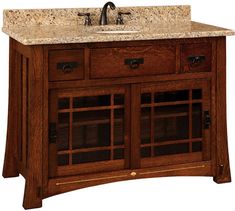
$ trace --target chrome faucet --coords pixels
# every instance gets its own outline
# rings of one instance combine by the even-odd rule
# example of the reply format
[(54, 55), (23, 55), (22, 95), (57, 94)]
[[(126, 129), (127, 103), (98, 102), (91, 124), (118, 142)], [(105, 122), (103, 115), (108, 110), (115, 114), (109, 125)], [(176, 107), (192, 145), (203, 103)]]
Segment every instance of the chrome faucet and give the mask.
[(108, 24), (107, 15), (107, 9), (109, 5), (110, 7), (113, 11), (116, 7), (114, 3), (112, 2), (107, 2), (103, 7), (101, 13), (100, 20), (99, 24), (100, 22), (100, 25), (106, 25)]

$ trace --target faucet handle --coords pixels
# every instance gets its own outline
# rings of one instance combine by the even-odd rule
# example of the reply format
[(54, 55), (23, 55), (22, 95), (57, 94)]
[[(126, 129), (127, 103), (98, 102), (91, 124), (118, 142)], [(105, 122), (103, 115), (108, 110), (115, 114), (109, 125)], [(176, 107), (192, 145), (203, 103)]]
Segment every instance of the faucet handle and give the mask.
[(118, 16), (116, 20), (116, 24), (119, 25), (123, 25), (124, 23), (122, 14), (123, 15), (131, 15), (131, 13), (129, 12), (118, 12)]
[(90, 17), (90, 13), (79, 13), (76, 15), (80, 16), (84, 16), (85, 18), (85, 20), (84, 25), (87, 26), (91, 26), (92, 24), (91, 18)]

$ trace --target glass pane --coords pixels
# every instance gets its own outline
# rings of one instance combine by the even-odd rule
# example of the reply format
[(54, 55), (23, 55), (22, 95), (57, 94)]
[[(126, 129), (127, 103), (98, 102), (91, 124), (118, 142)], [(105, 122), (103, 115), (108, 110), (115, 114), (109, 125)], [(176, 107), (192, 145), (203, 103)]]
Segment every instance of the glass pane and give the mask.
[(69, 117), (69, 113), (59, 113), (58, 116), (58, 132), (57, 147), (59, 151), (68, 149), (69, 147)]
[(124, 144), (124, 109), (118, 109), (114, 110), (114, 145), (120, 145)]
[(192, 145), (192, 151), (195, 152), (202, 151), (202, 142), (193, 142)]
[(142, 144), (146, 143), (150, 143), (150, 127), (151, 129), (150, 125), (151, 123), (150, 118), (151, 112), (151, 108), (142, 108), (141, 111), (141, 142)]
[(100, 147), (98, 146), (109, 146), (110, 144), (110, 111), (108, 110), (103, 110), (99, 111), (94, 111), (74, 112), (73, 115), (73, 129), (72, 127), (73, 135), (73, 147), (74, 149), (79, 148)]
[(192, 99), (202, 99), (202, 90), (200, 89), (193, 89), (192, 92)]
[(75, 164), (85, 163), (92, 162), (103, 161), (110, 160), (110, 151), (108, 150), (104, 150), (100, 151), (84, 152), (73, 154), (72, 157), (72, 163)]
[(166, 102), (180, 101), (189, 100), (189, 90), (180, 90), (178, 91), (161, 92), (159, 92), (155, 93), (154, 97), (154, 101), (155, 103)]
[(124, 105), (124, 95), (122, 94), (115, 94), (114, 97), (114, 104), (117, 105)]
[(69, 163), (69, 155), (68, 154), (64, 154), (62, 155), (58, 155), (57, 160), (58, 158), (57, 162), (58, 160), (58, 165), (61, 166), (70, 164)]
[(188, 126), (189, 119), (188, 115), (189, 105), (184, 105), (168, 106), (156, 107), (154, 108), (155, 112), (154, 127), (154, 136), (155, 142), (168, 141), (172, 140), (187, 139), (189, 138), (189, 124)]
[(151, 147), (142, 147), (141, 150), (141, 156), (142, 158), (147, 157), (151, 157)]
[(124, 159), (124, 149), (115, 149), (114, 152), (114, 159)]
[(68, 109), (70, 106), (69, 98), (59, 98), (58, 103), (58, 109)]
[(151, 93), (145, 93), (141, 94), (141, 104), (147, 104), (151, 103)]
[(202, 137), (202, 104), (200, 103), (196, 104), (193, 104), (192, 107), (192, 137), (194, 138), (198, 138)]
[(110, 95), (103, 95), (99, 96), (91, 96), (81, 97), (77, 97), (73, 98), (73, 106), (74, 108), (89, 107), (105, 106), (109, 106), (110, 104)]
[(154, 154), (155, 156), (168, 155), (174, 154), (187, 153), (189, 152), (189, 144), (187, 143), (183, 143), (181, 144), (176, 144), (168, 145), (158, 146), (154, 148)]

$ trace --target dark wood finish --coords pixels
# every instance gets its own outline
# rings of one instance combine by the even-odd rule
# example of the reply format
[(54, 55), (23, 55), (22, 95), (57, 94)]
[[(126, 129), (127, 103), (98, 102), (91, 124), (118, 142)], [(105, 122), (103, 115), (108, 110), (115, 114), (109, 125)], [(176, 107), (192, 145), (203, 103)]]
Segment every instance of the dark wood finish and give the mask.
[[(87, 187), (96, 185), (125, 180), (156, 177), (171, 176), (202, 176), (200, 175), (207, 176), (212, 176), (211, 163), (210, 161), (205, 161), (203, 162), (197, 162), (185, 164), (179, 164), (175, 165), (165, 166), (150, 168), (139, 169), (127, 170), (113, 172), (82, 175), (70, 177), (58, 178), (49, 180), (48, 189), (49, 189), (48, 196), (51, 196), (56, 194), (60, 194), (65, 192)], [(133, 173), (134, 171), (136, 174), (135, 176)]]
[(140, 99), (138, 95), (136, 94), (140, 92), (140, 85), (138, 84), (134, 84), (132, 85), (131, 86), (131, 98), (132, 102), (131, 107), (131, 146), (130, 150), (131, 152), (131, 166), (130, 164), (131, 169), (135, 169), (140, 167), (140, 159), (139, 161), (140, 153), (139, 147), (140, 145)]
[[(129, 118), (128, 120), (130, 100), (129, 95), (129, 91), (128, 87), (124, 86), (115, 86), (111, 87), (96, 88), (78, 89), (60, 90), (52, 90), (50, 93), (50, 106), (49, 115), (50, 113), (49, 121), (57, 124), (57, 132), (59, 129), (58, 114), (63, 113), (69, 113), (70, 116), (69, 121), (69, 149), (65, 150), (60, 150), (60, 152), (57, 148), (56, 143), (49, 143), (49, 175), (51, 178), (55, 177), (72, 175), (81, 174), (85, 172), (90, 173), (119, 170), (129, 167), (129, 154), (130, 138), (128, 132)], [(75, 149), (72, 148), (73, 136), (72, 125), (80, 126), (87, 125), (102, 124), (105, 123), (110, 123), (110, 146), (94, 147)], [(72, 155), (76, 153), (100, 151), (101, 150), (109, 150), (111, 154), (110, 155), (110, 161), (95, 162), (91, 163), (83, 164), (72, 164)], [(79, 97), (90, 97), (101, 96), (103, 95), (110, 95), (110, 105), (104, 106), (93, 107), (89, 107), (73, 108), (73, 99)], [(124, 135), (125, 133), (124, 144), (116, 146), (114, 144), (114, 110), (119, 109), (123, 109), (126, 115), (124, 116), (125, 122)], [(107, 110), (110, 111), (110, 116), (106, 119), (101, 118), (96, 120), (90, 119), (74, 123), (73, 120), (73, 112), (85, 112), (94, 111), (98, 112), (103, 110)], [(57, 155), (69, 154), (69, 165), (61, 166), (57, 165)], [(69, 98), (70, 104), (69, 108), (65, 109), (58, 109), (57, 105), (59, 101), (57, 100), (65, 97)], [(124, 149), (125, 159), (117, 160), (114, 159), (114, 149), (120, 149)], [(123, 93), (125, 104), (121, 105), (114, 105), (114, 95)]]
[[(187, 73), (190, 72), (207, 72), (211, 71), (211, 65), (212, 59), (211, 61), (212, 55), (212, 43), (196, 43), (194, 44), (183, 44), (181, 47), (181, 72)], [(198, 56), (203, 56), (204, 58), (202, 61), (194, 64), (192, 63), (194, 62), (190, 61), (190, 57), (196, 57)]]
[[(205, 80), (198, 80), (192, 81), (192, 80), (165, 82), (153, 83), (149, 83), (143, 84), (140, 90), (135, 95), (139, 96), (138, 99), (140, 99), (140, 94), (147, 93), (151, 93), (151, 103), (141, 104), (141, 108), (151, 108), (151, 139), (150, 143), (145, 144), (141, 144), (138, 148), (147, 147), (151, 147), (151, 158), (142, 158), (142, 159), (138, 156), (141, 167), (141, 168), (150, 167), (161, 165), (171, 165), (181, 163), (186, 163), (193, 162), (197, 161), (210, 160), (210, 138), (211, 128), (204, 130), (201, 138), (194, 138), (192, 134), (192, 112), (193, 114), (192, 107), (195, 104), (202, 103), (202, 111), (210, 111), (210, 81), (203, 79)], [(179, 139), (159, 142), (155, 142), (154, 131), (154, 119), (156, 116), (153, 110), (163, 106), (176, 106), (183, 105), (188, 105), (189, 110), (180, 113), (169, 111), (166, 113), (158, 114), (158, 118), (183, 117), (188, 117), (189, 126), (188, 129), (188, 139)], [(173, 155), (153, 156), (154, 152), (154, 147), (161, 146), (167, 146), (177, 144), (181, 144), (186, 142), (189, 146), (189, 153), (184, 155)], [(180, 91), (179, 90), (188, 90), (188, 100), (175, 101), (171, 102), (154, 102), (154, 93), (159, 92)], [(203, 143), (203, 153), (193, 153), (192, 148), (192, 144), (199, 141)], [(196, 89), (202, 89), (202, 99), (192, 99), (192, 90)], [(169, 158), (172, 157), (172, 159)]]
[[(75, 50), (52, 50), (48, 52), (49, 56), (48, 55), (49, 69), (49, 81), (58, 81), (63, 80), (61, 81), (70, 80), (76, 80), (83, 79), (84, 77), (84, 50), (82, 49), (79, 49)], [(69, 63), (70, 65), (71, 63), (75, 63), (75, 67), (69, 67)], [(60, 66), (62, 67), (58, 67), (58, 65)]]
[[(175, 45), (151, 45), (149, 46), (133, 47), (111, 48), (97, 48), (91, 49), (90, 64), (90, 77), (93, 79), (102, 78), (125, 77), (130, 76), (151, 75), (166, 74), (175, 73)], [(131, 65), (125, 64), (125, 59), (143, 59), (143, 64), (139, 64), (134, 70)]]
[[(10, 38), (9, 96), (8, 124), (6, 150), (3, 171), (3, 177), (10, 177), (23, 175), (26, 180), (23, 208), (34, 208), (42, 206), (42, 199), (58, 194), (77, 189), (110, 182), (133, 179), (167, 176), (213, 176), (216, 183), (231, 182), (226, 129), (226, 70), (225, 37), (207, 38), (117, 42), (51, 45), (25, 46)], [(77, 127), (104, 124), (109, 124), (110, 145), (102, 145), (78, 148), (73, 149), (72, 136), (70, 135), (67, 149), (59, 150), (56, 142), (50, 142), (49, 129), (51, 120), (58, 125), (58, 114), (65, 114), (69, 112), (69, 130), (72, 135), (72, 125)], [(178, 118), (188, 117), (188, 129), (189, 133), (187, 138), (173, 140), (155, 141), (155, 118), (159, 122), (170, 118), (174, 121)], [(201, 137), (193, 137), (193, 104), (202, 104), (202, 111), (209, 111), (211, 118), (211, 123), (208, 129), (203, 128)], [(73, 107), (73, 97), (95, 96), (93, 95), (110, 95), (110, 104), (91, 106)], [(73, 154), (102, 151), (103, 150), (110, 150), (110, 160), (79, 163), (73, 163)], [(174, 99), (169, 101), (155, 102), (155, 92), (176, 92), (180, 90), (189, 90), (189, 98), (180, 100)], [(173, 144), (188, 144), (189, 149), (188, 153), (155, 155), (155, 147), (175, 146)], [(110, 116), (93, 119), (84, 119), (79, 122), (73, 122), (73, 112), (94, 112), (101, 113), (106, 110), (110, 111)], [(148, 120), (148, 115), (142, 115), (141, 109), (150, 109), (149, 143), (141, 143), (141, 120)], [(121, 110), (124, 109), (124, 142), (116, 145), (114, 131), (119, 128), (122, 123), (122, 116), (115, 117), (115, 110)], [(71, 72), (63, 73), (57, 70), (57, 64), (63, 62), (73, 62), (78, 61), (79, 65)], [(131, 70), (124, 64), (125, 58), (143, 58), (145, 64), (140, 64), (139, 69)], [(197, 66), (190, 67), (188, 57), (193, 55), (202, 55), (207, 58)], [(188, 110), (163, 110), (159, 113), (155, 113), (155, 109), (171, 106), (180, 106), (189, 104)], [(69, 154), (68, 165), (59, 165), (57, 156)], [(58, 108), (58, 98), (68, 98), (70, 107)], [(151, 102), (141, 103), (141, 93), (150, 93)], [(150, 157), (141, 157), (141, 151), (143, 147), (150, 147)], [(124, 95), (124, 102), (115, 105), (115, 95)], [(196, 88), (202, 90), (201, 97), (193, 99), (193, 92)], [(122, 158), (114, 159), (116, 149), (124, 150), (123, 155), (119, 154)], [(202, 142), (202, 148), (193, 149), (194, 143)], [(177, 131), (177, 124), (171, 124), (171, 131)], [(97, 133), (101, 141), (105, 134)], [(203, 113), (200, 120), (202, 126), (204, 117)], [(65, 122), (61, 124), (62, 128), (66, 126)], [(89, 135), (96, 133), (91, 131)]]
[(29, 66), (28, 79), (29, 85), (28, 96), (29, 100), (28, 105), (29, 120), (28, 121), (30, 140), (28, 144), (28, 153), (27, 169), (25, 189), (24, 199), (23, 206), (26, 209), (31, 208), (38, 207), (42, 206), (42, 174), (43, 176), (42, 168), (43, 162), (42, 158), (43, 152), (42, 146), (43, 136), (43, 83), (43, 71), (44, 67), (43, 58), (43, 50), (42, 46), (33, 46), (31, 49), (31, 59), (29, 62)]
[(216, 77), (217, 75), (216, 98), (216, 111), (217, 109), (216, 118), (216, 127), (217, 131), (216, 136), (216, 156), (215, 169), (216, 175), (215, 173), (214, 181), (218, 183), (230, 182), (231, 180), (228, 149), (227, 138), (226, 112), (226, 38), (224, 37), (220, 37), (222, 38), (218, 38), (217, 45), (217, 70)]
[[(20, 89), (20, 73), (19, 64), (21, 64), (19, 56), (15, 50), (15, 46), (14, 48), (15, 43), (11, 38), (10, 40), (9, 61), (10, 61), (9, 66), (9, 94), (8, 115), (7, 138), (5, 154), (5, 158), (4, 163), (2, 176), (6, 178), (9, 177), (15, 177), (19, 175), (18, 164), (18, 140), (21, 135), (20, 127), (19, 122), (20, 116), (19, 111), (20, 109), (18, 104), (20, 93), (18, 92), (22, 89)], [(17, 70), (19, 71), (14, 71)]]

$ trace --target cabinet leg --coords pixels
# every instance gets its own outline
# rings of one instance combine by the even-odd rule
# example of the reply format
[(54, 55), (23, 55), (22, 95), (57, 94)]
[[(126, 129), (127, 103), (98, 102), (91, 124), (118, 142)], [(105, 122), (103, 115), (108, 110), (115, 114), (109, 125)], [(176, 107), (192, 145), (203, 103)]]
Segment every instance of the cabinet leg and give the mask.
[(18, 168), (18, 143), (20, 136), (20, 129), (19, 124), (20, 112), (18, 100), (20, 96), (19, 90), (20, 82), (20, 73), (17, 68), (19, 68), (16, 66), (17, 60), (17, 54), (13, 47), (14, 43), (14, 42), (11, 38), (10, 40), (10, 44), (9, 55), (10, 59), (9, 70), (9, 93), (8, 116), (7, 139), (6, 143), (5, 156), (5, 157), (2, 175), (6, 178), (11, 177), (15, 177), (19, 175)]
[[(218, 183), (218, 184), (222, 183), (226, 183), (231, 182), (231, 177), (229, 165), (229, 160), (227, 160), (227, 162), (226, 163), (217, 165), (216, 171), (216, 175), (213, 178), (214, 182)], [(228, 158), (228, 154), (225, 156)]]
[(42, 207), (42, 201), (41, 192), (41, 188), (36, 185), (33, 180), (33, 178), (32, 178), (28, 180), (27, 179), (25, 185), (25, 189), (23, 203), (23, 207), (26, 209), (38, 208)]
[(43, 136), (43, 98), (42, 94), (43, 86), (43, 52), (43, 48), (39, 46), (36, 46), (31, 49), (32, 62), (30, 66), (28, 77), (29, 83), (29, 103), (28, 110), (30, 118), (29, 121), (29, 132), (28, 157), (28, 163), (26, 171), (26, 180), (24, 197), (23, 206), (25, 209), (34, 208), (38, 208), (42, 206), (42, 192), (43, 168), (42, 156), (43, 152), (42, 148)]
[(226, 39), (227, 38), (223, 37), (222, 38), (218, 38), (217, 43), (217, 75), (216, 98), (216, 114), (217, 112), (216, 125), (217, 132), (216, 141), (215, 158), (215, 174), (214, 181), (217, 183), (221, 183), (230, 182), (231, 180), (229, 160), (228, 145), (227, 139), (226, 110), (226, 54)]

